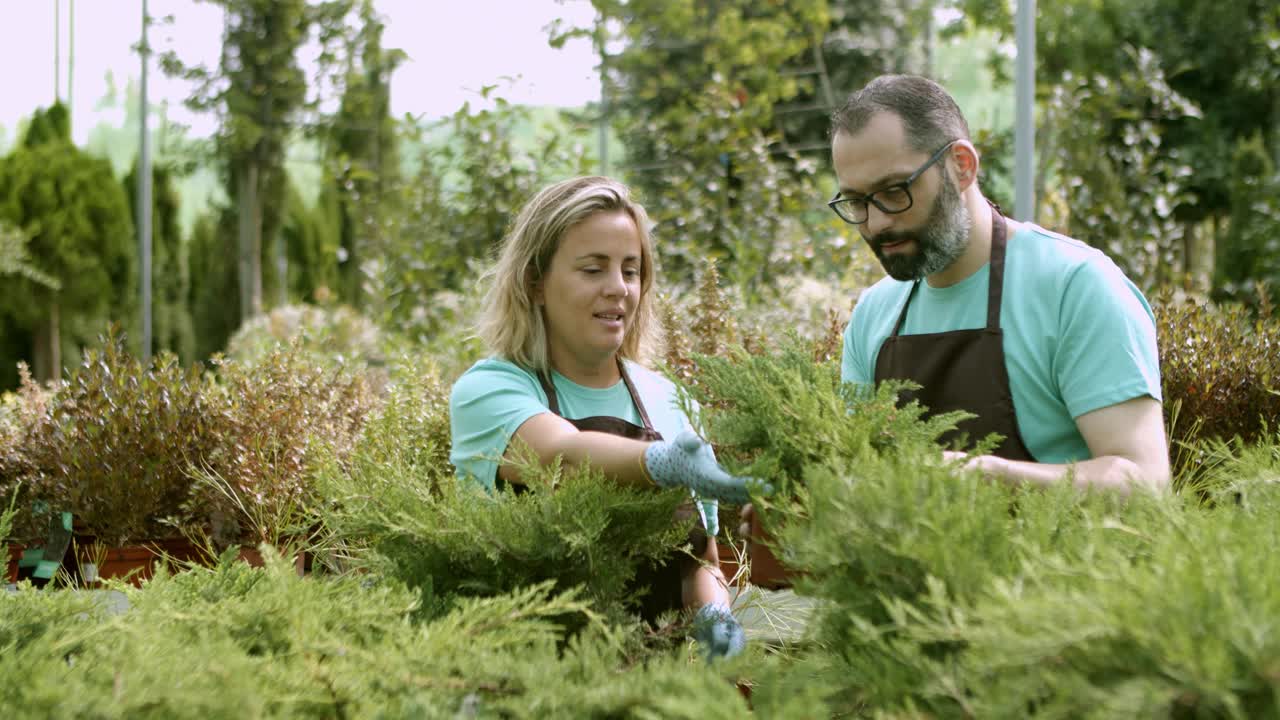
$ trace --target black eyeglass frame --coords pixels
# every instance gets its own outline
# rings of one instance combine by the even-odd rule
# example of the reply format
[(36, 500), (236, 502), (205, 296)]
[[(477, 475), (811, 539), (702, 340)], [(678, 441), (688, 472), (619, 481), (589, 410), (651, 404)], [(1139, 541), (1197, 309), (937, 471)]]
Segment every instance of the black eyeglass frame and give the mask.
[[(854, 225), (864, 224), (869, 218), (869, 204), (873, 204), (882, 212), (886, 214), (899, 214), (910, 209), (914, 203), (914, 198), (910, 190), (910, 185), (945, 155), (959, 140), (957, 139), (948, 142), (938, 150), (921, 166), (903, 181), (879, 189), (859, 198), (842, 198), (839, 191), (827, 204), (844, 222)], [(899, 209), (893, 209), (887, 208), (874, 198), (878, 193), (899, 190), (906, 195), (907, 201), (906, 205)], [(866, 215), (860, 220), (851, 219), (852, 213), (847, 217), (839, 206), (848, 204), (861, 201)]]

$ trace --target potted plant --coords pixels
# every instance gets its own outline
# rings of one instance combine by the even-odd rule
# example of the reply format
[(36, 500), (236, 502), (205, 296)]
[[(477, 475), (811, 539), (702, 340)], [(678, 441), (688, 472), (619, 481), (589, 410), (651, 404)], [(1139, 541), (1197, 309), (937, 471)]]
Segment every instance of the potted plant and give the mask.
[[(295, 351), (277, 351), (253, 366), (220, 362), (217, 376), (196, 366), (184, 369), (171, 354), (161, 354), (145, 365), (125, 352), (123, 338), (111, 333), (62, 384), (55, 387), (41, 411), (22, 429), (21, 462), (9, 462), (23, 486), (15, 496), (20, 510), (18, 539), (31, 544), (43, 541), (42, 518), (30, 509), (39, 506), (72, 513), (76, 544), (106, 548), (94, 568), (102, 579), (135, 570), (137, 578), (149, 576), (152, 563), (162, 555), (181, 560), (211, 560), (226, 546), (295, 540), (305, 532), (305, 511), (313, 499), (309, 479), (321, 457), (340, 456), (350, 446), (373, 399), (359, 377), (341, 370), (320, 368)], [(252, 562), (257, 550), (246, 549), (241, 555)]]

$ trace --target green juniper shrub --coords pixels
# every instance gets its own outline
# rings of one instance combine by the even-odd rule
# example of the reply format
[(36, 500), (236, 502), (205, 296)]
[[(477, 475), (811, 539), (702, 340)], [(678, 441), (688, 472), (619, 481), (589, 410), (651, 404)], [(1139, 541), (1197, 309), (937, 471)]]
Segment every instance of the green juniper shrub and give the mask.
[(915, 401), (898, 408), (896, 399), (904, 384), (885, 383), (875, 390), (841, 382), (839, 363), (833, 356), (821, 362), (814, 362), (815, 344), (792, 335), (773, 352), (751, 355), (739, 346), (717, 356), (694, 355), (700, 371), (700, 382), (689, 394), (701, 407), (702, 421), (721, 458), (733, 464), (737, 471), (772, 482), (779, 497), (788, 497), (801, 485), (807, 465), (835, 458), (858, 458), (881, 452), (902, 452), (935, 447), (936, 440), (965, 416), (961, 413), (947, 413), (922, 421), (923, 408)]
[(388, 465), (405, 472), (435, 473), (429, 486), (434, 486), (440, 478), (453, 476), (454, 469), (449, 459), (451, 440), (449, 401), (451, 387), (435, 360), (428, 356), (404, 353), (390, 367), (389, 381), (382, 400), (363, 425), (351, 458), (352, 464), (365, 464), (365, 471)]
[(1020, 492), (969, 473), (960, 474), (930, 452), (877, 453), (810, 467), (805, 484), (805, 514), (779, 529), (779, 542), (790, 551), (790, 564), (806, 572), (798, 587), (822, 600), (810, 630), (834, 655), (843, 669), (845, 710), (899, 712), (915, 708), (932, 717), (1022, 717), (965, 711), (965, 703), (974, 690), (954, 678), (954, 667), (967, 661), (973, 640), (960, 633), (929, 630), (944, 622), (966, 620), (991, 594), (1022, 589), (1047, 576), (1064, 579), (1090, 574), (1102, 558), (1116, 566), (1138, 567), (1155, 551), (1154, 531), (1178, 518), (1182, 501), (1139, 494), (1128, 501), (1104, 493), (1082, 494), (1067, 486)]
[[(911, 633), (924, 643), (944, 638), (965, 648), (952, 665), (938, 667), (934, 688), (940, 701), (949, 696), (951, 711), (936, 716), (995, 717), (1275, 717), (1280, 713), (1275, 668), (1280, 665), (1280, 644), (1269, 629), (1280, 614), (1280, 601), (1273, 589), (1280, 580), (1280, 563), (1268, 549), (1280, 542), (1280, 528), (1274, 521), (1280, 498), (1275, 478), (1280, 467), (1272, 464), (1267, 478), (1240, 478), (1244, 501), (1208, 509), (1186, 505), (1143, 522), (1133, 519), (1090, 527), (1085, 552), (1063, 558), (1050, 551), (1028, 560), (1018, 575), (996, 583), (972, 605), (934, 612), (914, 624)], [(1113, 540), (1137, 534), (1144, 538), (1141, 554)], [(931, 601), (940, 610), (945, 600)]]
[[(741, 717), (746, 708), (735, 688), (714, 673), (691, 672), (684, 656), (665, 652), (632, 666), (625, 633), (606, 624), (583, 598), (573, 592), (556, 594), (546, 582), (498, 596), (459, 599), (452, 610), (416, 623), (417, 594), (400, 584), (370, 575), (299, 579), (270, 547), (262, 546), (266, 568), (252, 569), (224, 554), (221, 564), (173, 575), (163, 571), (138, 590), (118, 585), (132, 606), (123, 614), (111, 614), (89, 594), (38, 592), (28, 588), (0, 599), (0, 674), (23, 681), (0, 684), (0, 715), (30, 717), (314, 718), (345, 717), (590, 717), (711, 719)], [(583, 630), (568, 638), (566, 620)]]
[[(321, 559), (336, 567), (346, 567), (367, 548), (368, 538), (344, 524), (351, 517), (341, 506), (342, 498), (350, 496), (396, 497), (404, 493), (430, 495), (438, 493), (442, 484), (452, 483), (454, 469), (449, 459), (451, 440), (449, 405), (450, 388), (434, 360), (428, 356), (406, 353), (389, 366), (389, 380), (382, 399), (363, 424), (353, 450), (342, 460), (331, 453), (317, 465), (315, 480), (320, 484), (317, 493), (322, 505), (316, 509), (322, 522), (321, 532), (313, 538), (311, 550)], [(343, 524), (334, 525), (331, 521), (337, 517), (344, 518)]]
[(581, 586), (585, 597), (602, 613), (621, 618), (636, 600), (629, 585), (639, 567), (670, 556), (689, 530), (674, 520), (675, 511), (685, 497), (678, 493), (619, 487), (590, 468), (542, 467), (530, 455), (522, 465), (528, 490), (518, 493), (506, 488), (489, 494), (472, 483), (439, 476), (435, 469), (392, 464), (358, 463), (350, 474), (334, 473), (326, 480), (333, 501), (325, 524), (335, 536), (369, 548), (362, 560), (374, 569), (423, 591), (425, 614), (438, 613), (463, 596), (491, 596), (552, 579), (559, 591)]
[[(23, 510), (38, 502), (53, 510), (71, 511), (82, 531), (112, 545), (175, 534), (163, 522), (179, 514), (191, 484), (186, 464), (207, 455), (216, 439), (210, 434), (211, 409), (206, 392), (209, 384), (198, 367), (182, 368), (174, 355), (162, 352), (145, 365), (125, 350), (123, 337), (113, 332), (104, 337), (100, 348), (86, 352), (83, 361), (63, 384), (58, 385), (26, 431), (22, 451)], [(42, 540), (47, 526), (32, 512), (21, 513), (18, 538), (25, 540)], [(28, 383), (27, 397), (35, 397)]]
[(1168, 290), (1161, 293), (1154, 304), (1159, 340), (1164, 403), (1174, 448), (1173, 457), (1183, 465), (1175, 468), (1175, 477), (1193, 482), (1204, 458), (1202, 451), (1179, 452), (1179, 447), (1202, 439), (1239, 437), (1248, 444), (1257, 441), (1280, 417), (1280, 318), (1274, 315), (1268, 302), (1260, 302), (1261, 313), (1252, 319), (1241, 305), (1218, 306), (1178, 299)]

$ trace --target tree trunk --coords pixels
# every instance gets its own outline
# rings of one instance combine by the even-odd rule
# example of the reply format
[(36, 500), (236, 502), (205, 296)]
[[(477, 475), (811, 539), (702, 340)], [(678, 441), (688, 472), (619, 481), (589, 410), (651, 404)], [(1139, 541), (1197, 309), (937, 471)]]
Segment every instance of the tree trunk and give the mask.
[(245, 160), (237, 172), (238, 235), (238, 279), (241, 314), (241, 323), (256, 316), (262, 312), (261, 250), (261, 215), (258, 198), (258, 182), (259, 170), (255, 159)]
[(33, 369), (36, 380), (42, 383), (60, 378), (61, 374), (60, 339), (60, 307), (58, 299), (55, 295), (51, 300), (47, 319), (39, 324), (35, 330), (32, 356), (33, 360)]

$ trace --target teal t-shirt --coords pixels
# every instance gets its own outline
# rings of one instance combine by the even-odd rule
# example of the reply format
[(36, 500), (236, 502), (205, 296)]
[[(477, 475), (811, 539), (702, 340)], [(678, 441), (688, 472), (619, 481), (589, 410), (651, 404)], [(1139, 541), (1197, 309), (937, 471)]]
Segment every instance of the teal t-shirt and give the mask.
[[(1029, 451), (1041, 463), (1068, 463), (1092, 457), (1075, 423), (1075, 418), (1092, 411), (1145, 395), (1161, 401), (1159, 364), (1153, 311), (1139, 290), (1106, 255), (1082, 242), (1024, 223), (1012, 235), (1007, 246), (1003, 301), (1000, 316), (1007, 368), (1019, 430)], [(847, 382), (872, 384), (878, 350), (892, 332), (913, 283), (885, 278), (864, 292), (855, 307), (845, 334), (841, 377)], [(923, 281), (911, 301), (902, 334), (923, 334), (984, 327), (986, 322), (989, 264), (956, 285), (935, 289)]]
[[(536, 376), (530, 371), (506, 360), (492, 357), (477, 362), (455, 382), (450, 396), (451, 444), (450, 458), (460, 478), (476, 481), (491, 491), (494, 487), (498, 464), (516, 430), (532, 416), (550, 412), (548, 400)], [(622, 380), (608, 388), (593, 388), (580, 385), (552, 370), (551, 377), (557, 392), (560, 412), (567, 420), (596, 416), (614, 416), (637, 425), (644, 424)], [(668, 441), (684, 430), (694, 428), (680, 406), (678, 389), (671, 381), (635, 363), (624, 361), (629, 376), (654, 428)], [(700, 511), (715, 512), (716, 502), (703, 500)]]

